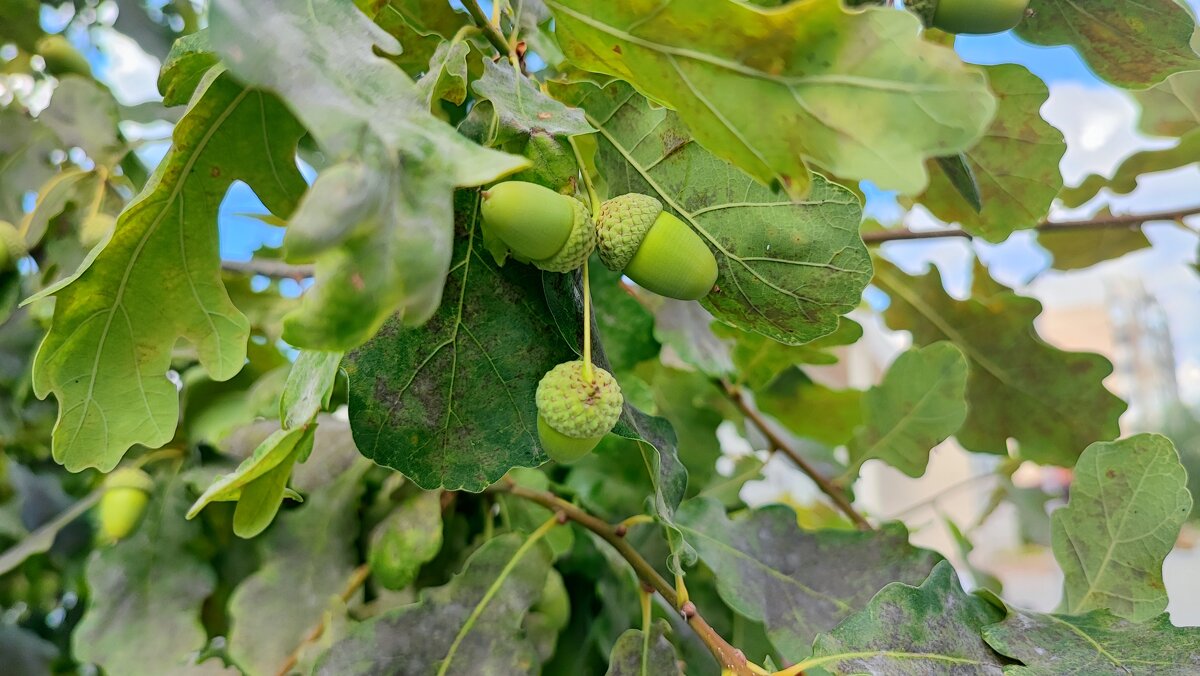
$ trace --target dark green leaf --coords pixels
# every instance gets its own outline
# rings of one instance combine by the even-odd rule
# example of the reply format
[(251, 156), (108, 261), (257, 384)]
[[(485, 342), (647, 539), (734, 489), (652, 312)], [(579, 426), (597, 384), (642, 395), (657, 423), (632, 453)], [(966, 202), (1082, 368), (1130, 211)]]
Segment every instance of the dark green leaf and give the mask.
[(952, 156), (934, 158), (937, 164), (953, 188), (977, 214), (983, 210), (983, 203), (977, 179), (965, 154), (960, 153)]
[(1037, 242), (1053, 256), (1052, 265), (1057, 270), (1074, 270), (1087, 268), (1105, 261), (1116, 259), (1130, 252), (1150, 247), (1150, 243), (1141, 227), (1135, 226), (1125, 229), (1108, 228), (1079, 230), (1044, 230), (1038, 232)]
[(884, 317), (893, 329), (911, 331), (916, 345), (949, 340), (968, 358), (969, 370), (967, 384), (968, 418), (955, 437), (970, 451), (1009, 455), (1008, 439), (1016, 439), (1020, 457), (1045, 464), (1072, 466), (1086, 445), (1098, 439), (1112, 439), (1119, 433), (1118, 420), (1126, 405), (1103, 386), (1102, 381), (1113, 371), (1110, 362), (1097, 354), (1059, 351), (1042, 341), (1034, 331), (1033, 321), (1041, 311), (1041, 303), (995, 285), (997, 290), (983, 299), (956, 300), (945, 292), (936, 268), (921, 277), (910, 277), (889, 263), (878, 261), (875, 283), (892, 297)]
[(815, 634), (832, 629), (839, 622), (861, 609), (883, 585), (896, 580), (913, 583), (921, 582), (940, 559), (937, 554), (910, 546), (904, 526), (893, 523), (876, 532), (834, 531), (804, 532), (798, 525), (795, 512), (783, 505), (766, 506), (741, 519), (730, 520), (716, 500), (692, 499), (682, 505), (676, 518), (685, 536), (716, 576), (721, 597), (734, 611), (764, 624), (772, 643), (786, 659), (796, 661), (806, 656)]
[(1114, 442), (1093, 444), (1081, 455), (1075, 469), (1068, 506), (1051, 514), (1053, 553), (1064, 571), (1064, 597), (1060, 610), (1075, 615), (1102, 608), (1136, 622), (1161, 614), (1168, 602), (1162, 575), (1162, 562), (1174, 546), (1182, 525), (1191, 511), (1192, 498), (1186, 487), (1187, 474), (1171, 441), (1161, 435), (1141, 434)]
[(91, 466), (110, 471), (132, 444), (157, 447), (173, 439), (178, 418), (178, 391), (167, 375), (175, 342), (184, 337), (196, 346), (199, 359), (215, 380), (231, 379), (244, 365), (250, 324), (231, 302), (221, 283), (216, 214), (230, 183), (244, 179), (273, 212), (288, 215), (304, 185), (292, 159), (301, 130), (271, 95), (242, 87), (225, 73), (206, 80), (192, 107), (174, 130), (174, 145), (140, 195), (122, 213), (109, 241), (93, 250), (75, 274), (39, 295), (55, 294), (54, 320), (34, 363), (34, 387), (39, 396), (55, 393), (61, 413), (54, 431), (54, 458), (74, 472)]
[(714, 324), (713, 329), (717, 336), (733, 341), (732, 357), (738, 370), (737, 379), (755, 391), (764, 387), (790, 366), (803, 364), (826, 365), (837, 363), (838, 359), (829, 349), (855, 343), (862, 337), (862, 327), (852, 319), (841, 317), (837, 329), (831, 334), (802, 345), (786, 345), (760, 334), (739, 330), (726, 325)]
[(985, 599), (964, 593), (950, 564), (942, 561), (919, 588), (898, 582), (885, 586), (863, 610), (844, 621), (834, 630), (817, 638), (813, 647), (814, 656), (797, 666), (806, 669), (820, 667), (837, 676), (855, 674), (902, 674), (906, 676), (969, 674), (983, 676), (1001, 676), (1003, 661), (980, 639), (980, 629), (1003, 617), (1003, 611)]
[(545, 305), (539, 271), (513, 262), (500, 269), (480, 244), (477, 227), (478, 192), (461, 192), (459, 202), (462, 236), (457, 240), (452, 271), (447, 281), (447, 301), (423, 328), (406, 330), (399, 319), (392, 319), (374, 339), (347, 357), (346, 366), (350, 382), (350, 416), (356, 442), (363, 454), (381, 464), (399, 470), (423, 488), (481, 491), (514, 467), (536, 467), (547, 460), (537, 440), (535, 394), (538, 382), (551, 367), (572, 357)]
[(756, 400), (761, 410), (778, 420), (793, 433), (832, 446), (844, 444), (851, 440), (863, 420), (862, 391), (850, 389), (836, 390), (814, 382), (798, 369), (790, 369), (776, 379), (764, 390), (756, 394)]
[(1004, 673), (1010, 676), (1058, 676), (1064, 674), (1111, 674), (1125, 676), (1188, 676), (1200, 672), (1200, 628), (1175, 628), (1166, 614), (1154, 616), (1139, 623), (1133, 623), (1102, 610), (1075, 616), (1053, 615), (1011, 609), (1004, 622), (983, 627), (983, 637), (991, 647), (1006, 656), (1023, 662), (1024, 666), (1009, 667)]

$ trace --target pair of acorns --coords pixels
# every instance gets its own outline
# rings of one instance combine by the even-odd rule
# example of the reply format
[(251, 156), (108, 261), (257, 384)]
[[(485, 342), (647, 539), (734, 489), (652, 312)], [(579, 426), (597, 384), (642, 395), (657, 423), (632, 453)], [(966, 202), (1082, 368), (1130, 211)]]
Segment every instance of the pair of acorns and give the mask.
[[(657, 199), (642, 194), (626, 194), (603, 203), (594, 223), (584, 203), (532, 182), (508, 181), (493, 186), (483, 193), (482, 215), (485, 227), (510, 250), (516, 259), (553, 272), (569, 272), (582, 266), (596, 248), (604, 265), (625, 275), (644, 288), (664, 296), (685, 300), (700, 300), (714, 287), (718, 272), (715, 257), (698, 235), (665, 209)], [(580, 359), (557, 365), (540, 380), (536, 394), (538, 436), (545, 451), (554, 460), (568, 464), (590, 453), (616, 424), (623, 409), (623, 397), (616, 379), (607, 371)]]

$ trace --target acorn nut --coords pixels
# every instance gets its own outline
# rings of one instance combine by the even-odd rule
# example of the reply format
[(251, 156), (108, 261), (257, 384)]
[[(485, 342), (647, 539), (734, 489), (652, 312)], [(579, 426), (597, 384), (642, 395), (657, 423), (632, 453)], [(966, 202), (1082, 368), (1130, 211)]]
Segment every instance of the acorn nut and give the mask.
[(98, 513), (101, 537), (108, 542), (114, 542), (124, 539), (134, 532), (142, 517), (154, 485), (150, 476), (140, 469), (119, 469), (108, 476), (104, 483), (104, 492), (99, 502)]
[(596, 246), (596, 232), (587, 209), (581, 201), (537, 184), (519, 181), (507, 181), (492, 186), (483, 193), (482, 215), (485, 224), (491, 233), (505, 244), (518, 260), (529, 262), (542, 269), (553, 272), (569, 272), (582, 266)]
[(683, 300), (698, 300), (707, 295), (716, 283), (718, 272), (716, 259), (700, 236), (672, 214), (664, 210), (660, 201), (650, 196), (632, 193), (608, 200), (603, 204), (596, 219), (599, 251), (602, 262), (611, 269), (622, 273), (644, 288), (667, 297)]
[(621, 414), (624, 401), (619, 385), (609, 372), (596, 366), (591, 367), (591, 379), (586, 378), (582, 359), (558, 364), (545, 375), (539, 383), (535, 398), (538, 414), (538, 431), (542, 447), (552, 459), (562, 463), (574, 462), (591, 452), (615, 425)]
[(1009, 30), (1017, 26), (1026, 14), (1029, 0), (909, 0), (905, 6), (920, 17), (925, 25), (950, 33), (959, 34), (991, 34)]

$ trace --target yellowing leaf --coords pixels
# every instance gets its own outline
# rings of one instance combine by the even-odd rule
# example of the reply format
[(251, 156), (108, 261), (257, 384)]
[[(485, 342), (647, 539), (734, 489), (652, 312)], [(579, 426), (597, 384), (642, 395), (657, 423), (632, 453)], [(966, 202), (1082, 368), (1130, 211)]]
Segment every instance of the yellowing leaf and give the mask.
[(545, 0), (556, 17), (555, 32), (567, 57), (578, 67), (625, 78), (647, 96), (676, 110), (701, 144), (766, 184), (778, 183), (794, 199), (808, 195), (813, 181), (810, 164), (840, 177), (871, 180), (882, 188), (913, 194), (924, 188), (928, 177), (922, 160), (964, 151), (978, 138), (996, 108), (980, 72), (965, 66), (951, 50), (922, 40), (915, 16), (881, 7), (849, 12), (838, 1), (794, 2), (772, 10), (726, 0), (698, 0), (672, 3), (659, 0)]
[(244, 87), (225, 74), (213, 73), (200, 88), (190, 110), (174, 130), (174, 145), (140, 195), (122, 213), (110, 240), (93, 250), (78, 272), (42, 294), (56, 294), (54, 320), (34, 362), (34, 386), (40, 397), (53, 392), (59, 401), (59, 417), (53, 435), (53, 457), (73, 472), (90, 466), (110, 471), (132, 444), (158, 447), (173, 438), (179, 410), (177, 386), (167, 378), (172, 349), (181, 336), (195, 344), (199, 359), (215, 380), (227, 380), (239, 372), (245, 360), (249, 323), (230, 300), (221, 281), (216, 222), (217, 210), (229, 184), (244, 179), (272, 211), (287, 215), (305, 186), (292, 161), (301, 130), (271, 95)]
[(1052, 202), (1062, 186), (1059, 163), (1066, 149), (1062, 133), (1043, 120), (1038, 112), (1048, 97), (1048, 86), (1022, 66), (1000, 65), (987, 68), (990, 83), (999, 103), (997, 115), (981, 140), (964, 154), (978, 185), (983, 209), (976, 209), (951, 182), (943, 168), (931, 168), (930, 187), (917, 200), (944, 222), (957, 223), (966, 231), (996, 242), (1005, 240), (1013, 231), (1036, 227), (1046, 216)]
[(1016, 29), (1016, 34), (1024, 40), (1039, 45), (1069, 45), (1075, 48), (1087, 63), (1101, 78), (1119, 86), (1134, 89), (1154, 85), (1174, 72), (1200, 69), (1200, 61), (1190, 43), (1196, 28), (1189, 10), (1175, 0), (1141, 0), (1134, 2), (1122, 0), (1032, 0), (1029, 14)]

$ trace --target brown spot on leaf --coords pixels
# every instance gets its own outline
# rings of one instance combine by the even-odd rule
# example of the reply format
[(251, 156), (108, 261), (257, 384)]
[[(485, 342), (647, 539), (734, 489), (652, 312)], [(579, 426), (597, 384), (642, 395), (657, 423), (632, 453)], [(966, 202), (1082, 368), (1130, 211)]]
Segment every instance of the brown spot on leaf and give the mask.
[(214, 178), (220, 177), (221, 173), (220, 168), (214, 165), (210, 170), (210, 175)]
[(622, 53), (622, 48), (618, 45), (614, 45), (612, 49), (613, 52), (619, 55), (623, 54)]
[(552, 118), (552, 114), (548, 112), (541, 112), (536, 115), (539, 120), (548, 120)]

